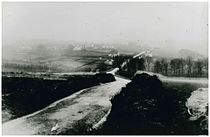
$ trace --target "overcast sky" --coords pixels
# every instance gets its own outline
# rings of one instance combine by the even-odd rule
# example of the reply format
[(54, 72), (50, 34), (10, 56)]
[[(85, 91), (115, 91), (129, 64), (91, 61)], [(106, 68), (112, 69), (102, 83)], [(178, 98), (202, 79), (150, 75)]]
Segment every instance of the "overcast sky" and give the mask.
[(153, 3), (148, 3), (3, 3), (3, 46), (13, 43), (17, 43), (20, 41), (43, 40), (50, 41), (54, 40), (59, 41), (69, 40), (87, 42), (85, 41), (94, 42), (113, 42), (117, 43), (120, 42), (139, 41), (144, 44), (152, 46), (171, 46), (179, 48), (186, 48), (196, 50), (201, 53), (207, 53), (207, 49), (208, 43), (207, 44), (208, 18), (208, 3), (197, 3), (193, 2), (189, 3)]

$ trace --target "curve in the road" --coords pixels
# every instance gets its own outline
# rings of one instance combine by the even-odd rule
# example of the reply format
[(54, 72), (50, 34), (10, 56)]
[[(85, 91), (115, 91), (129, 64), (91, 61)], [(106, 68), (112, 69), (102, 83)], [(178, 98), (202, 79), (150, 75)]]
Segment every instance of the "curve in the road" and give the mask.
[(7, 122), (2, 125), (2, 131), (4, 135), (34, 135), (41, 134), (39, 135), (61, 134), (81, 134), (98, 127), (105, 121), (108, 114), (111, 108), (111, 101), (110, 103), (111, 98), (120, 92), (121, 88), (125, 86), (129, 81), (125, 79), (119, 78), (116, 77), (116, 81), (105, 84), (103, 84), (82, 90), (70, 96), (60, 100), (39, 111), (29, 115)]

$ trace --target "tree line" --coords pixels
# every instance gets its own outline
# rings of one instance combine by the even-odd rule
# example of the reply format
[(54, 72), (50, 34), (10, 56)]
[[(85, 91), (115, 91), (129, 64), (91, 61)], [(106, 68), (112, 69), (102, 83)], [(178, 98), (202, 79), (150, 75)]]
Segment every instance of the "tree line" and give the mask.
[(170, 59), (162, 58), (153, 62), (153, 72), (162, 74), (168, 76), (175, 76), (192, 77), (208, 77), (208, 59), (193, 59), (190, 57), (189, 57), (185, 59), (181, 58)]
[[(119, 67), (121, 71), (121, 73), (131, 76), (138, 70), (142, 70), (152, 72), (158, 73), (162, 74), (166, 76), (188, 77), (208, 77), (208, 60), (207, 58), (203, 59), (194, 59), (190, 57), (186, 58), (175, 58), (171, 59), (165, 58), (159, 58), (145, 57), (138, 59), (140, 58), (133, 58), (128, 56), (124, 56), (122, 55), (120, 56), (114, 57), (113, 67)], [(123, 62), (126, 62), (124, 67), (122, 67)]]

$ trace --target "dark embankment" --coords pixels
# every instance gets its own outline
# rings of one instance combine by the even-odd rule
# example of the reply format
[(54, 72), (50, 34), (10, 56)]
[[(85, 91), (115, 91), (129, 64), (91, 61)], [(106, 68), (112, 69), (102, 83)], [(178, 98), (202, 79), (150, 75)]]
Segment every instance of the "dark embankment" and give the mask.
[(3, 122), (34, 112), (50, 104), (55, 101), (70, 95), (82, 89), (94, 86), (103, 83), (115, 81), (114, 75), (108, 74), (104, 74), (98, 73), (100, 74), (84, 75), (42, 75), (22, 74), (4, 74), (2, 77), (2, 109), (3, 115), (2, 113)]
[(187, 135), (208, 134), (208, 130), (203, 130), (199, 123), (202, 119), (202, 117), (196, 121), (189, 121), (189, 115), (186, 108), (185, 104), (187, 100), (190, 96), (192, 91), (196, 90), (201, 85), (197, 85), (187, 84), (183, 83), (178, 85), (177, 84), (171, 85), (173, 83), (162, 83), (156, 76), (152, 76), (145, 74), (137, 74), (130, 83), (127, 84), (125, 88), (123, 88), (121, 92), (112, 99), (112, 109), (107, 119), (102, 128), (98, 130), (91, 133), (91, 134), (120, 135), (170, 135)]

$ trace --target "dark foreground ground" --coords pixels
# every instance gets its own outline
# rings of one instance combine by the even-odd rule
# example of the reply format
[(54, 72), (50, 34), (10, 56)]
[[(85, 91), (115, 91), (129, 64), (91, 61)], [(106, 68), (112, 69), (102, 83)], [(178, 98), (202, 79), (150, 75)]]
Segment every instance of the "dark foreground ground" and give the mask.
[[(58, 123), (59, 127), (57, 132), (54, 134), (76, 134), (113, 135), (208, 135), (208, 120), (206, 120), (208, 111), (202, 116), (196, 120), (190, 121), (190, 115), (186, 106), (187, 99), (190, 97), (192, 92), (202, 87), (206, 88), (207, 84), (194, 83), (179, 81), (160, 81), (158, 77), (145, 74), (137, 74), (125, 87), (121, 86), (119, 88), (120, 83), (125, 83), (121, 79), (115, 82), (113, 75), (101, 74), (96, 75), (70, 76), (66, 75), (56, 76), (50, 76), (51, 80), (47, 75), (42, 79), (38, 76), (31, 78), (25, 77), (3, 76), (3, 111), (7, 112), (7, 108), (13, 115), (9, 119), (9, 120), (28, 114), (64, 97), (72, 94), (83, 88), (92, 87), (73, 97), (76, 98), (71, 102), (71, 96), (63, 99), (54, 106), (48, 107), (37, 113), (7, 122), (3, 125), (5, 132), (10, 130), (8, 128), (13, 129), (20, 134), (51, 134), (50, 130)], [(93, 102), (94, 106), (101, 104), (102, 108), (108, 104), (103, 99), (108, 100), (111, 98), (111, 110), (108, 115), (99, 125), (97, 122), (101, 120), (99, 119), (107, 114), (100, 114), (101, 109), (95, 108), (92, 111), (88, 101)], [(95, 122), (97, 128), (88, 128), (94, 125), (91, 121)], [(109, 111), (109, 107), (105, 107), (107, 109), (102, 111), (107, 113)], [(109, 84), (100, 86), (100, 83), (105, 83), (109, 82)], [(112, 90), (115, 89), (119, 89), (123, 87), (120, 92)], [(102, 97), (106, 95), (110, 96), (107, 99)], [(74, 105), (81, 104), (76, 107), (79, 110), (76, 110)], [(96, 117), (96, 113), (100, 115), (100, 118)], [(70, 122), (77, 123), (76, 126)], [(96, 88), (91, 86), (98, 85)], [(115, 96), (115, 92), (120, 94), (116, 95)], [(80, 98), (80, 94), (83, 99)], [(68, 102), (67, 104), (62, 102)]]
[(2, 124), (2, 133), (5, 135), (63, 135), (67, 135), (86, 134), (90, 131), (94, 129), (98, 129), (103, 123), (110, 111), (112, 106), (110, 101), (112, 97), (119, 93), (122, 87), (123, 87), (130, 81), (120, 78), (116, 78), (116, 81), (105, 83), (95, 86), (81, 90), (69, 96), (59, 100), (40, 110), (28, 115), (6, 122)]
[(41, 109), (54, 102), (58, 100), (68, 96), (82, 89), (98, 85), (109, 82), (115, 81), (114, 75), (101, 73), (99, 74), (81, 74), (83, 75), (77, 74), (78, 75), (73, 74), (67, 75), (69, 74), (56, 74), (22, 73), (3, 73), (2, 80), (2, 121), (3, 123), (10, 120), (29, 114)]
[(188, 82), (187, 83), (181, 82), (183, 83), (166, 82), (162, 83), (156, 76), (150, 76), (146, 74), (140, 74), (135, 76), (131, 82), (127, 84), (125, 88), (123, 88), (121, 92), (112, 99), (112, 109), (106, 121), (101, 129), (90, 133), (90, 134), (109, 135), (208, 135), (208, 124), (206, 119), (208, 115), (207, 112), (205, 115), (194, 121), (189, 120), (190, 116), (187, 110), (186, 103), (187, 99), (191, 96), (191, 92), (199, 88), (205, 86), (200, 84), (192, 84)]

